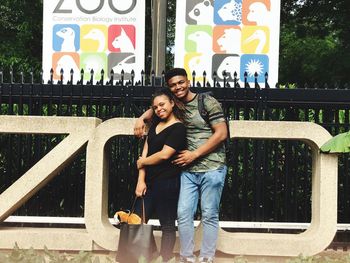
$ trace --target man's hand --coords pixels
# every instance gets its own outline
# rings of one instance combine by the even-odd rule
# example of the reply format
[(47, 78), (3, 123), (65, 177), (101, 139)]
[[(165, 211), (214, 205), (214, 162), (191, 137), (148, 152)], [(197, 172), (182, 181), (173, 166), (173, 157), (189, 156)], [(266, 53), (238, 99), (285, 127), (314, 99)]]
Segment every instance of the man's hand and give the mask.
[(134, 126), (134, 135), (139, 138), (143, 137), (146, 133), (146, 126), (143, 118), (137, 118), (137, 119)]
[(147, 186), (146, 186), (145, 182), (138, 182), (135, 190), (135, 195), (138, 197), (144, 196), (145, 195), (147, 190)]
[(176, 158), (173, 162), (175, 164), (182, 167), (188, 165), (197, 159), (199, 156), (195, 151), (183, 150), (178, 154)]

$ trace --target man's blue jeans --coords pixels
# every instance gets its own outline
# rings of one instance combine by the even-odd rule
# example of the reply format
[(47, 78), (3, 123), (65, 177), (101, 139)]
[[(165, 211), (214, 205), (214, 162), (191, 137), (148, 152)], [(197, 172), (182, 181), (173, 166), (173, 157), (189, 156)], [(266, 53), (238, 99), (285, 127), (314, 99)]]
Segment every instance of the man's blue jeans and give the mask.
[(193, 258), (194, 242), (194, 225), (193, 221), (194, 215), (197, 209), (198, 201), (200, 197), (201, 212), (202, 216), (201, 220), (203, 225), (203, 238), (201, 246), (200, 257), (213, 258), (215, 254), (219, 225), (219, 210), (220, 200), (227, 170), (227, 166), (223, 166), (219, 169), (206, 172), (182, 172), (181, 177), (180, 195), (178, 205), (178, 228), (180, 240), (180, 256), (187, 258)]

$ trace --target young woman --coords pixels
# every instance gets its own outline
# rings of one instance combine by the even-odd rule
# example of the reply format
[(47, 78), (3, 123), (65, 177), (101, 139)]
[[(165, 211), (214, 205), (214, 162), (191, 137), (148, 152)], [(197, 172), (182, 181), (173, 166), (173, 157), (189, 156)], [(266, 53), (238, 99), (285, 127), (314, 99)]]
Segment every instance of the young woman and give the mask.
[[(186, 129), (184, 124), (185, 118), (185, 112), (183, 104), (174, 97), (169, 89), (162, 89), (155, 94), (152, 99), (153, 118), (143, 150), (142, 155), (137, 162), (137, 166), (139, 170), (138, 181), (135, 192), (137, 196), (144, 196), (146, 219), (147, 221), (155, 211), (160, 222), (162, 233), (160, 253), (164, 262), (168, 261), (173, 255), (173, 250), (176, 238), (176, 232), (175, 221), (177, 217), (177, 207), (180, 184), (180, 168), (172, 163), (175, 154), (182, 150), (186, 149)], [(141, 210), (140, 199), (136, 205), (136, 213), (140, 214)]]

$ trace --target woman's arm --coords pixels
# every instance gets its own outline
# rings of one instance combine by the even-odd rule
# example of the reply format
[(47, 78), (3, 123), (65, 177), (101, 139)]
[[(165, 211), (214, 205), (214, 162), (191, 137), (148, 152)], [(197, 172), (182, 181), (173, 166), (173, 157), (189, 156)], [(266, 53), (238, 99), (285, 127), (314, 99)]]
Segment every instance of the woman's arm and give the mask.
[(148, 165), (155, 165), (164, 161), (168, 159), (177, 152), (176, 151), (176, 150), (171, 147), (167, 145), (164, 145), (161, 151), (155, 153), (147, 157), (145, 157), (143, 156), (138, 159), (137, 164), (138, 169), (140, 169)]
[(139, 197), (143, 196), (145, 195), (147, 190), (147, 186), (145, 182), (146, 173), (144, 168), (143, 168), (139, 170), (138, 180), (137, 185), (135, 191), (135, 195)]
[(151, 119), (153, 115), (153, 110), (151, 109), (149, 109), (146, 111), (138, 118), (137, 119), (134, 126), (134, 135), (140, 138), (141, 137), (145, 135), (146, 128), (145, 124), (145, 120), (146, 122), (150, 120), (152, 120)]
[[(135, 191), (136, 196), (140, 197), (145, 195), (147, 190), (147, 186), (145, 182), (146, 174), (146, 172), (144, 168), (140, 168), (142, 169), (139, 169), (138, 180), (137, 185)], [(142, 156), (141, 158), (147, 156), (148, 148), (147, 140), (146, 140), (143, 147)]]

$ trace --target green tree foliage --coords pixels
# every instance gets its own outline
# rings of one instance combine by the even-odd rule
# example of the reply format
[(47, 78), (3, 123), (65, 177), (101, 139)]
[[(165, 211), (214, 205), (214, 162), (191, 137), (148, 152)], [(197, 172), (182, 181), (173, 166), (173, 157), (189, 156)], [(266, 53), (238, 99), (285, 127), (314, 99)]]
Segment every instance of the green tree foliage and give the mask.
[(1, 0), (0, 9), (0, 68), (6, 69), (13, 68), (13, 70), (27, 72), (31, 69), (36, 71), (41, 69), (42, 47), (42, 0)]
[[(281, 21), (279, 69), (280, 83), (310, 83), (317, 82), (321, 83), (350, 82), (349, 74), (350, 70), (350, 29), (349, 25), (350, 11), (350, 0), (281, 0), (282, 4), (281, 11)], [(37, 71), (41, 69), (42, 49), (42, 0), (2, 0), (0, 4), (0, 68), (7, 69), (11, 67), (16, 71), (28, 72), (31, 68)], [(176, 0), (168, 0), (167, 17), (167, 46), (166, 63), (168, 69), (173, 63), (173, 55), (170, 51), (174, 44)], [(152, 55), (151, 49), (152, 27), (151, 19), (152, 9), (152, 0), (146, 0), (146, 62), (145, 69), (150, 71)]]
[(347, 0), (306, 0), (292, 1), (282, 0), (281, 17), (280, 52), (279, 74), (281, 83), (294, 82), (301, 83), (310, 82), (328, 83), (339, 82), (349, 82), (350, 62), (350, 29), (349, 25), (350, 11), (350, 2)]

